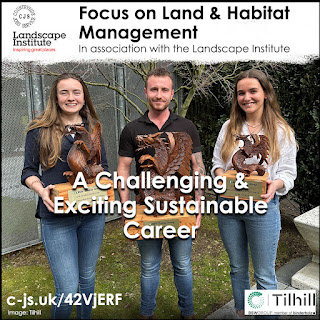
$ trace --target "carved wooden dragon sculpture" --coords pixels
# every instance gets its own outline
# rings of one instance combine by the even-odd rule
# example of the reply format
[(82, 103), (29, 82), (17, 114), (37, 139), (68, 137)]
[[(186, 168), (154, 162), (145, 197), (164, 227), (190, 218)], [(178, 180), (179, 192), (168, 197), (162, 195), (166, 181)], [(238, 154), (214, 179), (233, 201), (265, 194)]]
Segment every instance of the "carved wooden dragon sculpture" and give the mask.
[[(245, 174), (245, 176), (250, 176), (251, 173), (256, 170), (258, 175), (262, 176), (265, 172), (265, 167), (261, 164), (265, 161), (268, 164), (267, 158), (269, 154), (270, 144), (268, 138), (264, 135), (250, 134), (252, 135), (235, 135), (236, 138), (235, 141), (242, 140), (245, 144), (232, 156), (232, 161), (234, 168), (237, 172), (241, 172)], [(261, 158), (258, 164), (246, 164), (245, 160), (256, 155), (258, 159), (261, 155)], [(247, 138), (251, 136), (253, 143)]]
[[(179, 177), (187, 175), (190, 176), (190, 167), (192, 151), (192, 140), (188, 134), (184, 132), (166, 132), (168, 139), (166, 143), (166, 139), (161, 137), (162, 132), (158, 132), (158, 133), (146, 135), (140, 135), (136, 138), (138, 142), (139, 148), (135, 151), (139, 151), (148, 148), (153, 148), (155, 152), (154, 156), (147, 154), (141, 156), (138, 161), (143, 169), (143, 171), (150, 171), (151, 179), (152, 179), (156, 176), (163, 176), (165, 180), (169, 176), (176, 175)], [(154, 200), (154, 206), (156, 201), (166, 201), (179, 200), (180, 196), (184, 196), (186, 202), (192, 199), (192, 197), (188, 195), (183, 195), (180, 191), (173, 188), (169, 189), (157, 190), (153, 188), (149, 190), (140, 188), (139, 194), (137, 197), (137, 203), (143, 204), (146, 197), (151, 196)], [(156, 211), (153, 215), (157, 216)], [(140, 173), (140, 179), (142, 177)]]
[(69, 125), (66, 126), (66, 135), (75, 134), (76, 140), (70, 150), (67, 157), (67, 161), (71, 171), (67, 171), (63, 173), (67, 178), (70, 183), (73, 184), (78, 173), (79, 172), (83, 172), (87, 184), (93, 183), (97, 174), (103, 171), (101, 164), (101, 125), (97, 122), (91, 135), (85, 128), (83, 124)]

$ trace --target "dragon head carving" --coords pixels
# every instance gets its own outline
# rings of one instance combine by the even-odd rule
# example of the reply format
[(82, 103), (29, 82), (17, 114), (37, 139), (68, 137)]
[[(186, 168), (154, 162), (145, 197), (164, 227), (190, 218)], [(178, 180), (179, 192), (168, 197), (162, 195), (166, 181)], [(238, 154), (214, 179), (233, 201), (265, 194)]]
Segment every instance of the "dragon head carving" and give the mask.
[(135, 150), (138, 151), (151, 147), (155, 148), (161, 144), (166, 144), (165, 139), (166, 138), (161, 138), (161, 136), (162, 132), (158, 132), (158, 133), (146, 135), (138, 135), (136, 138), (139, 148)]
[[(236, 134), (234, 135), (235, 139), (235, 142), (239, 141), (243, 141), (243, 142), (245, 145), (246, 140), (247, 142), (251, 141), (247, 138), (251, 135), (246, 135)], [(249, 156), (246, 151), (247, 151), (245, 147), (244, 146), (244, 144), (242, 147), (239, 147), (239, 149), (243, 151), (245, 153), (246, 153), (247, 156)]]
[(235, 139), (235, 142), (240, 140), (243, 141), (247, 140), (247, 138), (251, 135), (246, 135), (236, 134), (234, 135)]
[(65, 134), (68, 135), (77, 133), (77, 132), (86, 130), (83, 123), (80, 124), (68, 125), (65, 126)]
[[(239, 149), (232, 157), (232, 162), (234, 167), (237, 172), (243, 172), (247, 176), (249, 176), (251, 172), (256, 170), (260, 176), (265, 173), (265, 169), (262, 165), (263, 162), (267, 162), (265, 163), (268, 164), (268, 157), (270, 145), (268, 137), (264, 135), (251, 134), (247, 135), (235, 134), (235, 141), (243, 141), (244, 144)], [(251, 158), (254, 156), (258, 157), (259, 164), (249, 164), (245, 163), (246, 158)]]

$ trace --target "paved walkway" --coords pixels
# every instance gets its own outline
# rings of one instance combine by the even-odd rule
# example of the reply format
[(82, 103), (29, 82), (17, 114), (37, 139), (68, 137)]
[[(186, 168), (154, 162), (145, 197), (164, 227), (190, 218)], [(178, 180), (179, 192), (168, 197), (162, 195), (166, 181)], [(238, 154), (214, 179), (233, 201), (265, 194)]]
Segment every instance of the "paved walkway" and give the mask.
[[(278, 269), (276, 273), (278, 281), (278, 289), (283, 290), (293, 290), (296, 288), (291, 287), (291, 277), (298, 271), (306, 265), (311, 261), (311, 257), (305, 257), (293, 260), (287, 264)], [(232, 300), (224, 306), (213, 313), (206, 317), (206, 319), (241, 319), (237, 317), (234, 310), (234, 300)], [(280, 319), (319, 319), (319, 301), (318, 299), (317, 310), (317, 314), (314, 316), (280, 316)], [(243, 319), (254, 319), (254, 316), (247, 316)], [(255, 286), (251, 288), (255, 290)]]

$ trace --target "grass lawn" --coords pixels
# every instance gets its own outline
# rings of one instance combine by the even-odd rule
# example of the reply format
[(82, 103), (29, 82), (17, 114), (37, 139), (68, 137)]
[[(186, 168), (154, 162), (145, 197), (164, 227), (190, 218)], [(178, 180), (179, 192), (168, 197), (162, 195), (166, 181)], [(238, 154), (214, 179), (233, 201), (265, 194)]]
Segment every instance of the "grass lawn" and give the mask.
[[(136, 242), (128, 240), (124, 237), (121, 221), (117, 220), (106, 224), (104, 237), (96, 272), (96, 293), (122, 293), (122, 300), (119, 305), (99, 306), (92, 311), (92, 318), (101, 319), (133, 319), (139, 317), (140, 293), (140, 257)], [(232, 299), (232, 292), (229, 273), (229, 262), (220, 237), (217, 225), (217, 219), (215, 215), (203, 216), (201, 228), (193, 244), (192, 255), (194, 286), (194, 305), (196, 318), (202, 319)], [(13, 305), (8, 305), (7, 300), (8, 296), (13, 296), (17, 299), (23, 299), (24, 294), (32, 296), (36, 302), (40, 296), (44, 297), (50, 293), (54, 296), (54, 284), (50, 269), (42, 244), (41, 244), (2, 256), (2, 319), (18, 319), (20, 315), (8, 315), (8, 311), (20, 311), (41, 310), (41, 315), (35, 315), (28, 318), (37, 319), (50, 319), (50, 306), (28, 306), (23, 310), (21, 301)], [(157, 297), (157, 304), (156, 315), (158, 319), (179, 319), (180, 314), (177, 304), (177, 295), (175, 287), (167, 242), (164, 240), (161, 268), (161, 279)], [(311, 253), (294, 226), (291, 218), (282, 221), (282, 231), (278, 251), (277, 268), (294, 258)], [(76, 318), (75, 307), (71, 317)], [(251, 279), (253, 273), (251, 268)]]

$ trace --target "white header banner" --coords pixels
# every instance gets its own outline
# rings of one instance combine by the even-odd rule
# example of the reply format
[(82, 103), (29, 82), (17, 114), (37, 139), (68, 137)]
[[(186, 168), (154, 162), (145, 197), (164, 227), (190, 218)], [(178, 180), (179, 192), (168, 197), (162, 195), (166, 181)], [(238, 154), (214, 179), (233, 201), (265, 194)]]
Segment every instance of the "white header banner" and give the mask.
[(44, 63), (76, 61), (145, 61), (156, 60), (183, 61), (187, 60), (202, 63), (211, 63), (223, 61), (242, 61), (253, 60), (304, 63), (319, 57), (319, 2), (203, 2), (41, 2), (2, 2), (2, 59), (12, 61), (40, 61)]

